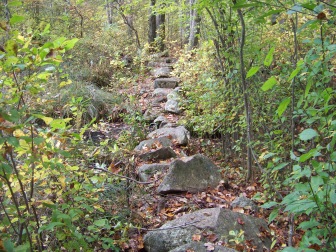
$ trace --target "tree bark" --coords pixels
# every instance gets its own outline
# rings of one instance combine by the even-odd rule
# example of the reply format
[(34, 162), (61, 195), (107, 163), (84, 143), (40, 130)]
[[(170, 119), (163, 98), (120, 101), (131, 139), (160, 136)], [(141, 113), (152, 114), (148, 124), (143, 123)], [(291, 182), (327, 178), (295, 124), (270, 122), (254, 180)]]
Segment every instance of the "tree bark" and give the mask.
[(156, 35), (156, 16), (154, 12), (154, 8), (156, 1), (154, 0), (150, 0), (150, 8), (149, 25), (148, 42), (151, 46), (155, 41)]
[(244, 51), (245, 39), (246, 31), (244, 17), (242, 12), (241, 9), (237, 9), (237, 12), (240, 20), (241, 26), (240, 50), (240, 70), (242, 82), (241, 83), (242, 88), (243, 92), (244, 103), (247, 128), (246, 127), (247, 143), (247, 173), (246, 180), (249, 181), (252, 177), (252, 160), (251, 139), (251, 121), (252, 123), (251, 117), (251, 113), (248, 93), (247, 92), (247, 88), (246, 77), (244, 61)]
[(199, 42), (200, 26), (201, 17), (200, 16), (195, 6), (197, 2), (197, 0), (190, 0), (190, 30), (188, 44), (188, 49), (190, 50), (197, 47)]
[(164, 43), (165, 37), (165, 14), (158, 14), (156, 18), (156, 26), (157, 30), (156, 32), (157, 40), (157, 44), (158, 48), (161, 52), (164, 51), (165, 47)]

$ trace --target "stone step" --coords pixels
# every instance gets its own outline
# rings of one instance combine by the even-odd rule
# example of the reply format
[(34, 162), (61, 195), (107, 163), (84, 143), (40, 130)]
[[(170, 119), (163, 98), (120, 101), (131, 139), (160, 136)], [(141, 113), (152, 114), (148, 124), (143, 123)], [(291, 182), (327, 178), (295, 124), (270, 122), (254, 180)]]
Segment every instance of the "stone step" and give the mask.
[(152, 75), (156, 78), (167, 78), (171, 76), (172, 68), (171, 66), (164, 66), (166, 67), (161, 67), (157, 68), (152, 71)]
[(169, 77), (171, 78), (158, 78), (154, 80), (154, 89), (161, 88), (166, 88), (170, 89), (175, 88), (177, 87), (180, 80), (178, 78), (174, 77)]

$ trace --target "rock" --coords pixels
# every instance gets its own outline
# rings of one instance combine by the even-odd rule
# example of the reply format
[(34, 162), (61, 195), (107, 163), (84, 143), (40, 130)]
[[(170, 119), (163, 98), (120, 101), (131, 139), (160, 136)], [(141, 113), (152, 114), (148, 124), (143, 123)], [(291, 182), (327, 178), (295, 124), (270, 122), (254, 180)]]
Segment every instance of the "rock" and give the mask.
[(144, 120), (148, 122), (151, 122), (157, 118), (160, 113), (161, 112), (152, 108), (150, 108), (146, 110), (143, 116)]
[(153, 97), (165, 96), (167, 99), (167, 95), (171, 92), (172, 92), (173, 89), (165, 88), (157, 88), (155, 89), (154, 89), (153, 93)]
[(170, 76), (172, 69), (171, 67), (167, 66), (163, 67), (162, 67), (154, 69), (153, 73), (152, 73), (155, 78), (166, 78), (170, 77)]
[(244, 196), (239, 196), (241, 197), (237, 197), (230, 205), (233, 209), (234, 208), (238, 207), (246, 209), (250, 209), (255, 212), (259, 211), (258, 210), (258, 206), (250, 199)]
[(160, 116), (158, 117), (154, 120), (154, 122), (157, 127), (157, 128), (161, 128), (170, 122), (163, 116)]
[(174, 143), (174, 141), (178, 143), (176, 144), (183, 145), (187, 145), (190, 138), (190, 134), (188, 130), (185, 129), (185, 127), (181, 126), (174, 128), (161, 128), (154, 131), (150, 133), (147, 137), (148, 138), (155, 138), (162, 137), (164, 136), (170, 138)]
[(145, 140), (141, 142), (140, 143), (134, 150), (137, 151), (141, 151), (147, 149), (147, 150), (160, 148), (163, 147), (171, 147), (172, 145), (172, 141), (166, 137), (159, 137), (161, 138), (151, 139)]
[(177, 87), (179, 80), (178, 78), (172, 77), (170, 78), (159, 78), (154, 80), (154, 89), (161, 88), (167, 88), (172, 89), (176, 87)]
[(149, 151), (150, 152), (143, 153), (139, 155), (139, 158), (145, 161), (153, 161), (166, 160), (171, 158), (176, 157), (176, 153), (169, 147), (162, 147), (157, 149)]
[(179, 114), (183, 111), (180, 109), (179, 102), (175, 100), (168, 100), (165, 105), (165, 111), (168, 112), (176, 114)]
[(158, 193), (166, 194), (176, 192), (183, 192), (187, 191), (194, 192), (205, 190), (209, 187), (212, 188), (216, 187), (219, 183), (221, 179), (221, 176), (217, 166), (208, 158), (200, 154), (198, 154), (193, 156), (176, 160), (171, 163), (167, 174), (158, 188)]
[[(229, 240), (235, 238), (228, 233), (232, 231), (240, 232), (240, 230), (244, 230), (244, 237), (243, 246), (246, 240), (247, 241), (256, 247), (255, 251), (264, 251), (264, 249), (269, 250), (271, 245), (271, 241), (269, 237), (269, 230), (265, 221), (254, 217), (231, 211), (227, 209), (219, 208), (213, 208), (209, 209), (203, 209), (183, 216), (172, 221), (168, 222), (158, 229), (147, 233), (144, 238), (145, 248), (147, 252), (168, 252), (187, 244), (193, 243), (193, 235), (198, 234), (202, 235), (205, 232), (213, 232), (219, 240), (226, 244), (230, 244)], [(201, 242), (206, 242), (206, 239), (201, 237)], [(231, 250), (223, 250), (227, 252)]]
[(170, 252), (184, 252), (189, 251), (206, 252), (210, 251), (215, 252), (237, 252), (237, 251), (231, 248), (229, 248), (217, 245), (213, 245), (214, 250), (207, 250), (207, 243), (193, 241), (193, 242), (186, 244), (169, 251)]
[(174, 90), (168, 94), (167, 97), (167, 101), (165, 105), (165, 111), (172, 113), (179, 114), (182, 112), (182, 111), (179, 105), (180, 99), (181, 99), (178, 93), (178, 91)]
[(166, 169), (168, 169), (169, 165), (170, 164), (167, 163), (163, 164), (145, 164), (141, 166), (138, 170), (140, 180), (144, 182), (148, 181), (151, 176), (157, 172), (162, 171)]
[(173, 100), (180, 101), (181, 98), (180, 97), (178, 92), (180, 91), (176, 91), (174, 88), (174, 90), (170, 92), (167, 96), (168, 101), (169, 100)]

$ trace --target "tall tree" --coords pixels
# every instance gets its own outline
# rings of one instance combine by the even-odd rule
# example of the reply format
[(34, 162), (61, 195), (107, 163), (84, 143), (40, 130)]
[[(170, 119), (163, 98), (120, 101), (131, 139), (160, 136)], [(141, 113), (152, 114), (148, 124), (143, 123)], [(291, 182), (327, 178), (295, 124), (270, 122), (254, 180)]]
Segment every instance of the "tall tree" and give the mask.
[(200, 26), (201, 17), (199, 13), (196, 8), (197, 0), (189, 0), (190, 8), (190, 23), (189, 30), (190, 28), (188, 43), (188, 48), (189, 50), (194, 48), (197, 47), (199, 42)]
[(154, 9), (156, 2), (155, 0), (150, 0), (150, 9), (149, 24), (148, 41), (149, 44), (154, 44), (156, 36), (156, 31), (157, 33), (156, 26), (156, 16), (154, 10)]

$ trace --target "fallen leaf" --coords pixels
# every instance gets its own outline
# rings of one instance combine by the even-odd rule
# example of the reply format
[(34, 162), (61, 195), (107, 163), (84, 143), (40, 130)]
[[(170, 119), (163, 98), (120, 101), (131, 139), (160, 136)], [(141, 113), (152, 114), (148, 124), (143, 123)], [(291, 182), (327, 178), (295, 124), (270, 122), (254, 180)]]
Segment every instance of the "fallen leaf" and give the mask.
[(204, 246), (206, 247), (207, 251), (214, 251), (215, 248), (213, 243), (207, 242), (209, 243), (205, 243)]
[(192, 240), (195, 241), (200, 241), (201, 239), (201, 235), (199, 234), (195, 234), (192, 236)]
[(237, 219), (238, 224), (243, 225), (245, 224), (243, 220), (240, 218)]

